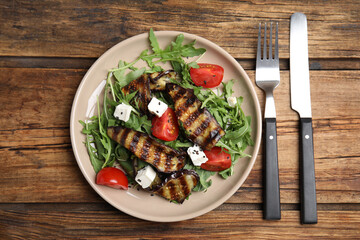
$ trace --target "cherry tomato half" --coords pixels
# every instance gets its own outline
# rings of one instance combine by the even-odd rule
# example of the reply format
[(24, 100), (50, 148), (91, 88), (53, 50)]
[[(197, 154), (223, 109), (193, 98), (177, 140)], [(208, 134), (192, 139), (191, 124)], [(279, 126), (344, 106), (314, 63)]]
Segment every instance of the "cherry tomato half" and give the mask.
[(179, 134), (179, 126), (177, 120), (177, 118), (173, 109), (169, 108), (165, 111), (165, 112), (160, 118), (156, 116), (152, 119), (152, 127), (151, 129), (153, 136), (165, 141), (175, 141)]
[(103, 185), (114, 188), (127, 190), (128, 188), (128, 180), (124, 172), (117, 168), (111, 167), (105, 167), (98, 172), (96, 178), (96, 184)]
[(202, 168), (209, 171), (221, 171), (227, 169), (231, 167), (231, 155), (222, 150), (221, 147), (213, 147), (210, 151), (206, 150), (204, 150), (205, 155), (206, 155), (209, 160), (201, 165), (201, 169)]
[(202, 86), (206, 88), (213, 88), (219, 85), (222, 81), (224, 73), (224, 69), (221, 66), (213, 64), (203, 64), (199, 63), (199, 68), (191, 68), (190, 71), (190, 75), (194, 84), (198, 86)]

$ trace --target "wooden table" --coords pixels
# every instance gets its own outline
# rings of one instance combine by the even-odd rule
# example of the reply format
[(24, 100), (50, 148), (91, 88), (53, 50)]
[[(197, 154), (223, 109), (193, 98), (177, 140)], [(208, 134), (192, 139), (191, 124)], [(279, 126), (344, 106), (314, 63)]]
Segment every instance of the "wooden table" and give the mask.
[[(140, 239), (185, 239), (192, 238), (251, 239), (255, 238), (310, 239), (316, 238), (331, 239), (353, 239), (360, 238), (360, 63), (360, 2), (355, 0), (335, 1), (239, 1), (109, 1), (0, 1), (0, 123), (0, 239), (66, 239), (70, 238), (93, 239), (116, 239), (120, 237)], [(262, 151), (258, 156), (257, 161), (249, 177), (236, 194), (218, 208), (200, 217), (176, 223), (157, 223), (140, 220), (119, 211), (111, 206), (95, 193), (82, 175), (74, 158), (69, 135), (69, 119), (72, 102), (77, 88), (87, 70), (98, 57), (113, 45), (132, 36), (148, 31), (151, 27), (157, 30), (175, 30), (193, 33), (211, 40), (229, 52), (245, 69), (254, 82), (257, 34), (259, 22), (271, 20), (279, 22), (280, 33), (281, 83), (275, 92), (278, 118), (278, 141), (282, 212), (282, 219), (278, 221), (265, 221), (262, 217)], [(301, 225), (299, 216), (298, 115), (290, 109), (289, 82), (289, 22), (291, 14), (298, 11), (305, 13), (308, 19), (311, 90), (313, 118), (318, 209), (318, 225)], [(263, 109), (264, 97), (260, 89), (255, 87)]]

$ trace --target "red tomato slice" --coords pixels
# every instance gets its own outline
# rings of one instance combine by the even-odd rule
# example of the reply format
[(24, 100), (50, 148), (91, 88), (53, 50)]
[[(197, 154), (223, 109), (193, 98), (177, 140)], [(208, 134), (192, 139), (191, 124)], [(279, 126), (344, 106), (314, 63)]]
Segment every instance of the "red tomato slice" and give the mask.
[(202, 168), (209, 171), (221, 171), (227, 169), (231, 167), (231, 155), (222, 150), (221, 147), (213, 147), (210, 151), (206, 150), (204, 150), (205, 155), (206, 155), (209, 160), (201, 165), (201, 169)]
[(165, 141), (175, 141), (179, 134), (179, 127), (175, 113), (171, 108), (168, 108), (165, 112), (160, 118), (156, 116), (152, 118), (152, 128), (151, 128), (153, 136)]
[(224, 69), (221, 66), (213, 64), (203, 64), (199, 63), (199, 68), (191, 68), (190, 71), (190, 75), (194, 84), (198, 86), (202, 86), (206, 88), (212, 88), (218, 86), (222, 81), (224, 73)]
[(103, 185), (114, 188), (127, 190), (128, 188), (128, 180), (124, 172), (117, 168), (111, 167), (107, 167), (102, 169), (98, 172), (98, 173), (96, 177), (96, 184)]

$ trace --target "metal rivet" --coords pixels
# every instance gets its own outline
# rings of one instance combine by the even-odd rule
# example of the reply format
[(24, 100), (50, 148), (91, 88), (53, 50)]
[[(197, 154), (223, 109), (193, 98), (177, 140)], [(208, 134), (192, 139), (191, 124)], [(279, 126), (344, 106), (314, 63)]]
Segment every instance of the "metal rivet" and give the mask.
[(309, 135), (305, 135), (305, 139), (309, 139), (311, 137)]
[(268, 139), (273, 140), (274, 137), (272, 135), (268, 137), (270, 138)]

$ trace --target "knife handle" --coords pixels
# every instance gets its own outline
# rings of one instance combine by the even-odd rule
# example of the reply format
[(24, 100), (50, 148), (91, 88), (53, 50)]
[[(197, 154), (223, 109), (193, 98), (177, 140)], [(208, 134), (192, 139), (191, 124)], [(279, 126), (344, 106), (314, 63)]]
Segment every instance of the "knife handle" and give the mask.
[(317, 223), (317, 205), (316, 194), (315, 177), (314, 154), (313, 139), (312, 118), (301, 118), (300, 121), (301, 134), (300, 147), (300, 184), (301, 206), (301, 222), (304, 224), (313, 224)]
[(279, 184), (279, 175), (278, 162), (277, 143), (276, 118), (265, 118), (265, 158), (264, 162), (265, 166), (264, 171), (264, 219), (271, 220), (277, 220), (281, 219), (280, 197)]

